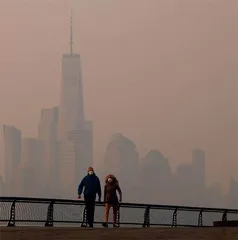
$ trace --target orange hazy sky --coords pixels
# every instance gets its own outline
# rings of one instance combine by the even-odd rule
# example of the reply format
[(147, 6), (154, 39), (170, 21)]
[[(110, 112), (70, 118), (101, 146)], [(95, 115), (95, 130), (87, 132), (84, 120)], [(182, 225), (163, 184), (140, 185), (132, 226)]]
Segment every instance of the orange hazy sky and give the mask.
[(0, 122), (14, 125), (23, 131), (23, 136), (35, 136), (41, 108), (50, 107), (59, 104), (62, 54), (69, 51), (69, 21), (70, 9), (73, 9), (74, 47), (75, 51), (81, 54), (85, 107), (87, 118), (94, 121), (95, 139), (95, 164), (101, 164), (106, 145), (113, 133), (119, 132), (134, 140), (142, 157), (149, 149), (158, 149), (169, 159), (173, 167), (182, 162), (191, 161), (191, 150), (197, 146), (207, 151), (207, 170), (208, 182), (214, 181), (227, 182), (231, 175), (238, 177), (238, 120), (237, 116), (238, 106), (237, 88), (238, 70), (238, 2), (234, 0), (77, 0), (0, 0)]

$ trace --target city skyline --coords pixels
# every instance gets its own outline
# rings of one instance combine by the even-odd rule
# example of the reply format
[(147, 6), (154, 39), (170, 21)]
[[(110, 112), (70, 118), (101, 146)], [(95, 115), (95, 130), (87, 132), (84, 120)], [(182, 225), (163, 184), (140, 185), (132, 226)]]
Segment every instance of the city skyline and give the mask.
[[(209, 85), (205, 92), (203, 88), (194, 80), (189, 84), (183, 83), (182, 87), (188, 88), (192, 91), (189, 94), (189, 90), (180, 95), (177, 91), (169, 88), (168, 92), (172, 91), (172, 96), (168, 93), (168, 97), (162, 93), (169, 85), (173, 84), (173, 81), (166, 84), (161, 77), (158, 81), (161, 85), (161, 87), (153, 84), (153, 81), (146, 79), (152, 86), (151, 88), (146, 86), (144, 95), (141, 86), (145, 86), (140, 79), (137, 84), (138, 91), (133, 88), (136, 79), (135, 76), (144, 74), (144, 78), (151, 76), (151, 72), (147, 74), (140, 71), (131, 75), (128, 69), (122, 61), (122, 66), (127, 70), (123, 70), (121, 74), (117, 72), (123, 68), (119, 67), (118, 69), (104, 60), (104, 64), (106, 63), (114, 69), (114, 74), (111, 73), (105, 74), (105, 72), (108, 68), (96, 60), (97, 58), (98, 61), (103, 52), (98, 51), (99, 46), (95, 46), (96, 41), (93, 41), (90, 37), (90, 45), (85, 51), (83, 46), (87, 46), (86, 43), (87, 38), (83, 35), (80, 34), (80, 39), (78, 36), (77, 30), (75, 34), (78, 39), (79, 39), (80, 47), (76, 44), (75, 49), (79, 48), (83, 51), (79, 51), (85, 60), (83, 64), (85, 66), (83, 71), (85, 76), (83, 77), (84, 81), (84, 85), (86, 85), (86, 93), (84, 94), (86, 98), (86, 116), (94, 121), (96, 130), (95, 149), (97, 166), (101, 164), (102, 160), (101, 160), (105, 150), (105, 146), (109, 139), (109, 136), (116, 132), (120, 132), (125, 135), (134, 140), (138, 146), (139, 152), (143, 156), (151, 149), (157, 149), (165, 154), (169, 158), (172, 163), (173, 168), (181, 162), (188, 162), (190, 157), (190, 150), (196, 147), (199, 147), (205, 150), (208, 154), (208, 160), (210, 160), (208, 170), (214, 176), (209, 178), (209, 182), (213, 182), (215, 180), (219, 180), (220, 176), (226, 177), (226, 183), (231, 175), (235, 175), (236, 159), (231, 146), (234, 145), (235, 141), (234, 135), (231, 135), (231, 131), (228, 125), (230, 122), (230, 128), (231, 126), (234, 130), (237, 125), (231, 116), (236, 111), (230, 107), (225, 110), (226, 106), (230, 106), (235, 100), (230, 93), (230, 91), (233, 87), (232, 79), (227, 89), (225, 89), (224, 98), (227, 102), (221, 103), (223, 102), (215, 97), (221, 95), (223, 87), (217, 85), (217, 88), (212, 90), (211, 85)], [(7, 124), (9, 123), (14, 125), (22, 130), (24, 135), (31, 137), (34, 137), (33, 132), (38, 130), (29, 130), (34, 128), (37, 129), (37, 125), (35, 120), (31, 121), (31, 116), (33, 112), (40, 112), (40, 108), (44, 107), (48, 108), (57, 105), (57, 90), (51, 90), (59, 88), (59, 77), (57, 79), (51, 82), (50, 92), (46, 93), (46, 99), (43, 99), (44, 94), (35, 104), (32, 103), (28, 111), (24, 110), (25, 113), (14, 113), (14, 108), (10, 103), (9, 111), (5, 111), (4, 117), (0, 119), (0, 121)], [(120, 85), (117, 80), (112, 84), (108, 83), (109, 92), (104, 91), (104, 99), (100, 99), (96, 93), (97, 100), (92, 98), (90, 99), (90, 95), (95, 95), (96, 91), (89, 92), (95, 88), (93, 84), (98, 88), (101, 96), (103, 97), (102, 90), (100, 88), (101, 84), (103, 89), (106, 87), (105, 82), (101, 81), (104, 75), (108, 79), (121, 78), (125, 77), (128, 81), (130, 93), (125, 90), (127, 83), (125, 81)], [(61, 46), (67, 46), (63, 41), (57, 45), (58, 51), (55, 47), (53, 51), (55, 55), (51, 60), (53, 68), (49, 72), (59, 71), (60, 67), (59, 60), (61, 58), (56, 57)], [(209, 105), (210, 111), (212, 106), (215, 107), (215, 100), (220, 101), (220, 107), (224, 113), (222, 114), (227, 114), (227, 120), (220, 115), (219, 110), (214, 108), (209, 114), (204, 116), (205, 110), (205, 105)], [(99, 75), (100, 77), (100, 81), (98, 81), (96, 75), (92, 74), (90, 70), (91, 67), (95, 70), (94, 64), (98, 64), (104, 73)], [(191, 102), (196, 108), (200, 106), (202, 110), (191, 110), (188, 106), (185, 98), (180, 97), (185, 93), (190, 97)], [(194, 83), (199, 91), (203, 92), (205, 101), (200, 104), (196, 101), (200, 99), (198, 94), (192, 90), (192, 83)], [(32, 95), (22, 92), (16, 93), (15, 89), (12, 94), (19, 98), (19, 97), (24, 96), (25, 100), (21, 103), (27, 103)], [(2, 99), (6, 101), (12, 95), (6, 95), (3, 90), (8, 89), (9, 85), (3, 88), (1, 86), (1, 94), (3, 93)], [(182, 111), (181, 115), (185, 115), (184, 119), (174, 111), (175, 109), (180, 106)], [(48, 84), (46, 81), (43, 85), (36, 85), (42, 87), (38, 90), (42, 93), (42, 89), (46, 90), (48, 88)], [(68, 14), (63, 8), (59, 10), (65, 17), (59, 19), (63, 22)], [(140, 105), (144, 102), (146, 108), (139, 108), (134, 104), (137, 100)], [(115, 66), (120, 64), (106, 51), (106, 56), (107, 58), (111, 57), (113, 59)], [(126, 105), (122, 97), (128, 100), (130, 96), (135, 96)], [(217, 174), (212, 170), (212, 166), (217, 162)], [(181, 138), (183, 130), (184, 132), (184, 144), (180, 143), (179, 138)], [(132, 61), (131, 66), (132, 69), (139, 66), (138, 61), (137, 64)], [(193, 115), (189, 120), (187, 112), (189, 108)], [(119, 95), (118, 90), (113, 90), (113, 85), (117, 88), (124, 92)], [(90, 47), (92, 48), (92, 52), (95, 52), (96, 59), (94, 60), (93, 59), (94, 54), (89, 53)], [(137, 111), (138, 108), (139, 117), (132, 118), (131, 111), (136, 117)], [(128, 80), (126, 76), (127, 71), (132, 78), (132, 80)], [(46, 79), (57, 76), (51, 73), (50, 73), (48, 78), (45, 74)], [(152, 88), (157, 88), (159, 97), (156, 97), (156, 91), (153, 91)], [(165, 108), (162, 103), (168, 101), (169, 105)], [(65, 22), (64, 35), (68, 37)], [(115, 110), (113, 110), (109, 104), (112, 100)], [(9, 76), (3, 74), (1, 78), (9, 79)], [(163, 53), (163, 61), (167, 62), (165, 53)], [(18, 124), (22, 121), (28, 122), (25, 128), (23, 123)], [(217, 119), (217, 122), (212, 127), (211, 122)], [(77, 20), (77, 14), (74, 12), (80, 11), (76, 9), (73, 13)], [(153, 108), (158, 108), (159, 115), (155, 110), (152, 111)], [(178, 104), (174, 101), (171, 102), (171, 97), (173, 100), (173, 95)], [(203, 71), (202, 76), (209, 76), (212, 72), (204, 75)], [(152, 104), (155, 100), (159, 104), (157, 105)], [(163, 66), (161, 62), (157, 64), (162, 68)], [(36, 73), (40, 67), (35, 66)], [(231, 74), (227, 74), (229, 78), (233, 78)], [(96, 111), (101, 111), (101, 114), (97, 115)], [(117, 50), (114, 49), (114, 54), (118, 54)], [(212, 116), (217, 111), (218, 116)], [(124, 117), (119, 117), (124, 111)], [(213, 68), (221, 65), (217, 63)], [(150, 79), (157, 79), (153, 75)], [(48, 101), (50, 95), (53, 100)], [(210, 129), (208, 133), (206, 133), (209, 125)], [(222, 77), (219, 81), (222, 86)], [(99, 140), (102, 135), (102, 144)], [(174, 83), (175, 89), (179, 87)], [(150, 120), (146, 121), (144, 115)], [(51, 22), (52, 26), (54, 26), (55, 22)], [(211, 75), (213, 80), (210, 83), (214, 82), (213, 75)], [(28, 88), (32, 90), (30, 83)], [(204, 125), (202, 129), (200, 129), (200, 125)], [(101, 72), (97, 69), (96, 74)], [(113, 123), (115, 118), (120, 120), (118, 120)], [(141, 102), (140, 97), (145, 100)], [(81, 33), (85, 32), (80, 28)], [(168, 81), (169, 77), (167, 75), (166, 80)], [(225, 121), (225, 125), (223, 128), (222, 125)], [(169, 4), (165, 6), (169, 9)], [(217, 5), (217, 10), (221, 11)], [(91, 81), (95, 77), (95, 82)], [(206, 91), (210, 93), (210, 98)], [(228, 169), (223, 169), (225, 165)], [(77, 27), (78, 22), (74, 23)], [(91, 65), (88, 64), (92, 59)], [(185, 106), (181, 107), (182, 102)], [(18, 75), (24, 77), (24, 74)], [(204, 79), (203, 84), (207, 82)], [(144, 50), (143, 54), (147, 55)], [(45, 67), (43, 63), (43, 68), (48, 69)], [(35, 83), (33, 80), (32, 87)], [(161, 49), (159, 45), (157, 49)], [(34, 51), (34, 47), (30, 49)], [(144, 68), (148, 70), (148, 66)], [(87, 82), (89, 78), (91, 82)], [(55, 95), (51, 93), (55, 91)], [(190, 94), (194, 94), (192, 98)], [(37, 106), (41, 106), (38, 110)], [(149, 110), (149, 106), (151, 106), (151, 110)], [(7, 119), (11, 119), (11, 121), (7, 121)], [(82, 18), (85, 18), (85, 13)], [(61, 36), (58, 31), (58, 36)], [(13, 69), (18, 69), (13, 66)], [(155, 71), (153, 67), (152, 72)], [(194, 74), (198, 73), (196, 70)], [(118, 73), (119, 77), (115, 75)], [(207, 15), (204, 16), (208, 19)], [(143, 121), (139, 120), (140, 117)], [(200, 119), (199, 121), (194, 118)], [(81, 26), (83, 25), (81, 20)], [(66, 49), (65, 47), (60, 49)], [(5, 107), (2, 104), (1, 107)], [(214, 136), (208, 136), (209, 134)], [(206, 140), (207, 137), (210, 140)], [(224, 145), (224, 151), (222, 148)], [(236, 107), (237, 105), (232, 104)], [(125, 58), (120, 58), (121, 60)], [(177, 119), (176, 121), (172, 119)], [(209, 82), (210, 81), (205, 78)], [(106, 120), (110, 119), (114, 120)]]

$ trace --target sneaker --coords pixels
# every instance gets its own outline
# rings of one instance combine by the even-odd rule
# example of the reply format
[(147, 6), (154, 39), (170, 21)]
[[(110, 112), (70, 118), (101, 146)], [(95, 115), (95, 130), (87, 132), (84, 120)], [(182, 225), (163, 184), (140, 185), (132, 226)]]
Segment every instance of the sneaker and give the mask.
[(104, 222), (103, 224), (102, 222), (102, 226), (106, 228), (108, 228), (108, 223)]
[(93, 228), (94, 227), (93, 224), (89, 224), (89, 228)]
[(118, 228), (119, 226), (115, 224), (113, 224), (113, 228)]

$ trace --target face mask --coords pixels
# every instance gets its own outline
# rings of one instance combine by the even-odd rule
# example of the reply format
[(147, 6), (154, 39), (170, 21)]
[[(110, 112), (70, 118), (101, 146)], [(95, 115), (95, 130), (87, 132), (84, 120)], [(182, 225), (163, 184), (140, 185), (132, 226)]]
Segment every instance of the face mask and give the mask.
[(88, 173), (89, 175), (93, 175), (94, 172), (93, 171), (89, 171)]
[(108, 178), (108, 182), (111, 183), (112, 182), (112, 178)]

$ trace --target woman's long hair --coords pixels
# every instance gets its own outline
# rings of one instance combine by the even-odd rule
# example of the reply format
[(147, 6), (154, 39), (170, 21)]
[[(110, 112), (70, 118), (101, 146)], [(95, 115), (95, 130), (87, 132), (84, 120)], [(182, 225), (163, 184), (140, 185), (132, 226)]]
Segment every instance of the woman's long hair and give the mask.
[(105, 179), (105, 183), (108, 183), (108, 179), (111, 178), (113, 179), (113, 182), (111, 183), (118, 185), (118, 181), (116, 177), (114, 175), (110, 174), (108, 175), (107, 175)]

